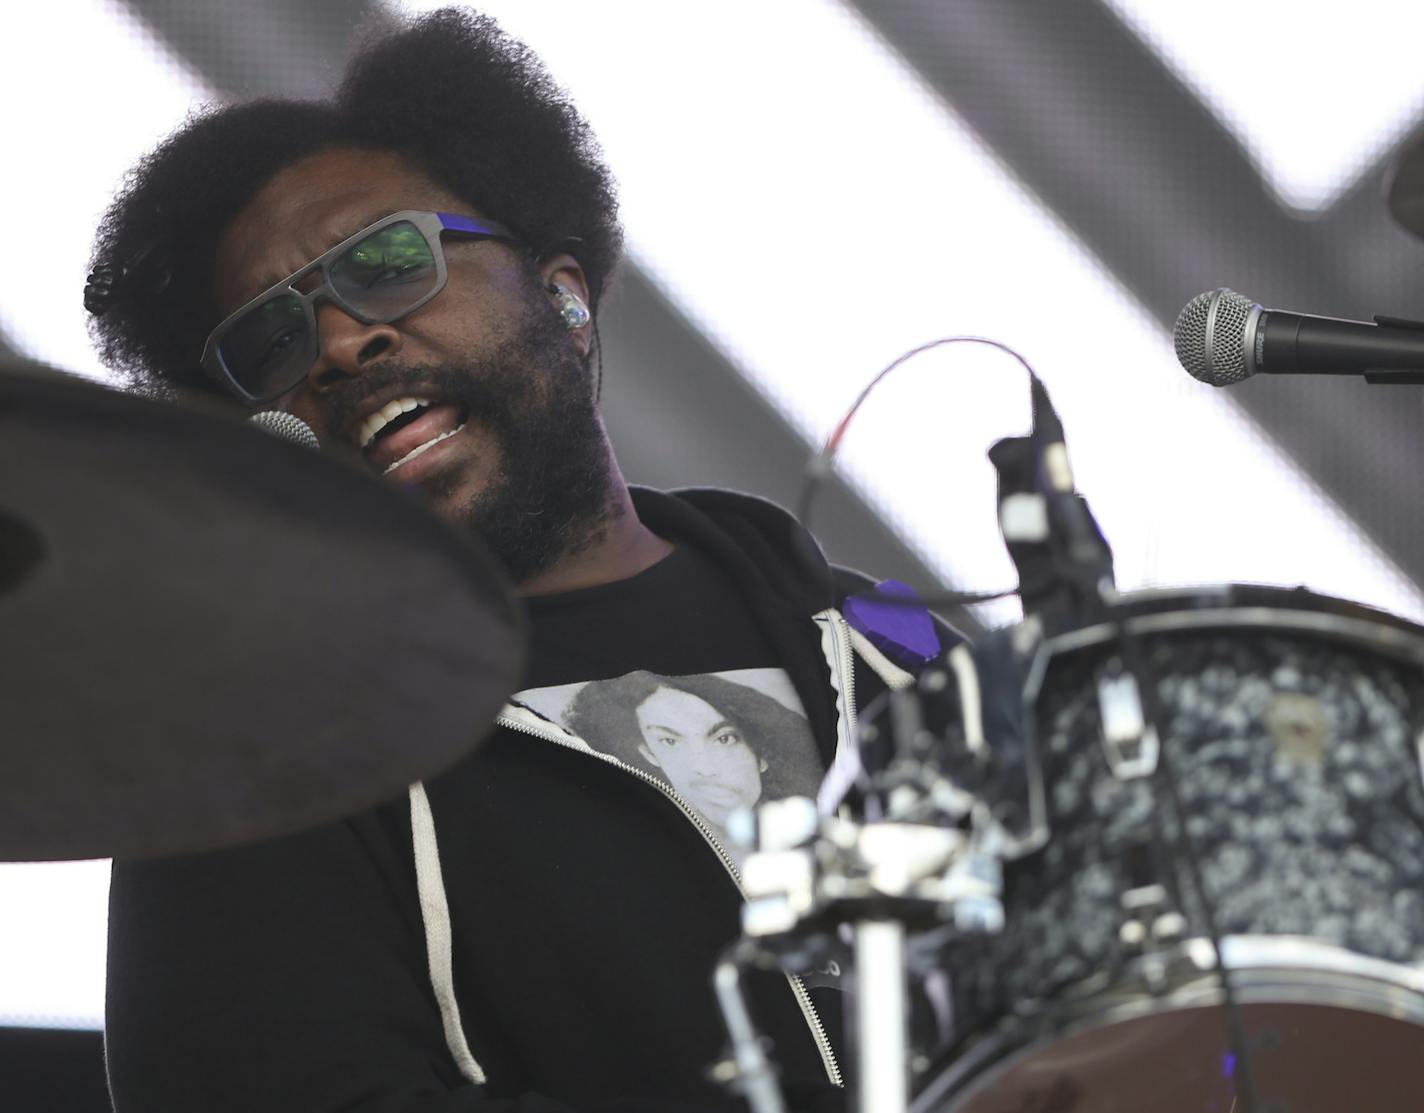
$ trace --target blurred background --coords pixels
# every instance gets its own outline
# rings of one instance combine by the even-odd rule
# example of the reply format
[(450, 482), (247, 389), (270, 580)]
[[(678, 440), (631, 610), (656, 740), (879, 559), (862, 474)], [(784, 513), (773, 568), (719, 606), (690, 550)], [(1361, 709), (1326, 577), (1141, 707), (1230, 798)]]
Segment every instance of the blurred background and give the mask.
[[(1115, 550), (1120, 587), (1236, 581), (1302, 584), (1424, 621), (1424, 538), (1411, 504), (1424, 463), (1419, 388), (1277, 376), (1218, 391), (1189, 379), (1172, 356), (1171, 324), (1196, 293), (1226, 285), (1267, 306), (1343, 317), (1424, 316), (1424, 245), (1389, 221), (1382, 193), (1392, 155), (1424, 115), (1424, 8), (1369, 0), (1317, 20), (1283, 0), (726, 0), (704, 5), (653, 0), (493, 0), (480, 6), (539, 52), (591, 121), (620, 182), (629, 262), (603, 313), (605, 418), (629, 480), (660, 486), (723, 484), (793, 503), (806, 458), (876, 372), (905, 350), (943, 335), (980, 334), (1011, 344), (1033, 364), (1062, 412), (1079, 482)], [(6, 9), (7, 57), (0, 76), (5, 162), (0, 191), (15, 268), (0, 268), (0, 348), (101, 379), (106, 375), (89, 348), (81, 296), (94, 224), (129, 167), (198, 106), (237, 97), (323, 95), (362, 26), (440, 5), (340, 0), (51, 0)], [(916, 358), (885, 382), (858, 417), (811, 521), (833, 558), (925, 588), (1001, 589), (1015, 581), (997, 534), (989, 443), (1028, 428), (1026, 377), (1007, 355), (958, 344)], [(106, 862), (0, 866), (0, 1075), (13, 1099), (34, 1083), (46, 1100), (5, 1109), (103, 1109), (101, 1051)], [(1013, 603), (956, 614), (969, 632), (1015, 620)]]

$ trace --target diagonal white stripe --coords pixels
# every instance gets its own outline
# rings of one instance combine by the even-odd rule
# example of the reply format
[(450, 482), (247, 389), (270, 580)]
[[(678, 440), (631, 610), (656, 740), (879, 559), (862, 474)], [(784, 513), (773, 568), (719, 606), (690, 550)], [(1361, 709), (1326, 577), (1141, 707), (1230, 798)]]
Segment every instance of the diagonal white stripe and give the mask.
[(181, 64), (116, 0), (68, 0), (64, 3), (21, 4), (6, 12), (5, 31), (10, 48), (0, 69), (0, 103), (5, 104), (6, 171), (0, 175), (0, 211), (4, 211), (7, 265), (0, 269), (0, 326), (21, 352), (74, 371), (102, 377), (103, 371), (88, 342), (82, 294), (97, 219), (129, 169), (198, 104), (215, 98), (202, 82)]
[(1418, 121), (1424, 108), (1424, 70), (1419, 65), (1419, 43), (1424, 40), (1424, 7), (1391, 0), (1354, 0), (1345, 12), (1314, 10), (1296, 0), (1194, 0), (1189, 4), (1164, 3), (1159, 0), (1106, 0), (1241, 141), (1267, 181), (1286, 204), (1305, 210), (1324, 210)]

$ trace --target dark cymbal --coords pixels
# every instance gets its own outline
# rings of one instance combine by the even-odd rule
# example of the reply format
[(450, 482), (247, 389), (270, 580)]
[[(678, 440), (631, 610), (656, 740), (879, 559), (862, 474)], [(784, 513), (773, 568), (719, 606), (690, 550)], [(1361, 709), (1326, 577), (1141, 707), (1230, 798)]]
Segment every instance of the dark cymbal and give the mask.
[(59, 374), (0, 368), (0, 861), (143, 856), (212, 848), (294, 831), (400, 795), (410, 783), (450, 766), (477, 743), (519, 678), (525, 646), (522, 613), (494, 560), (400, 490), (234, 419), (137, 398)]

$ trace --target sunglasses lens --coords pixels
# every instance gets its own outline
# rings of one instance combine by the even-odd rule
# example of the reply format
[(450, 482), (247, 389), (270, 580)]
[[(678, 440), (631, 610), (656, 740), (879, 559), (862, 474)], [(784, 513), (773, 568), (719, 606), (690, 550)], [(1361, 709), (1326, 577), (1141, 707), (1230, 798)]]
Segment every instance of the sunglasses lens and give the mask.
[(409, 221), (400, 221), (385, 227), (360, 241), (328, 266), (327, 279), (338, 298), (374, 322), (394, 321), (437, 287), (438, 273), (435, 252), (420, 230)]
[(242, 388), (257, 398), (268, 398), (294, 385), (307, 373), (313, 358), (310, 330), (301, 300), (292, 294), (280, 294), (259, 305), (232, 323), (225, 331), (218, 344), (218, 353), (226, 369)]

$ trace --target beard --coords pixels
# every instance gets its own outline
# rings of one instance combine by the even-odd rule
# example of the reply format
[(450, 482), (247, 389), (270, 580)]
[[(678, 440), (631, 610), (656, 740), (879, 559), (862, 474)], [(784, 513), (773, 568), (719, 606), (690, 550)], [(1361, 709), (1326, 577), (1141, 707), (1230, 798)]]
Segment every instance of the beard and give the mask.
[(420, 486), (432, 497), (451, 507), (442, 514), (468, 530), (494, 554), (518, 585), (566, 558), (587, 550), (606, 536), (611, 500), (612, 461), (599, 417), (590, 374), (579, 358), (561, 321), (548, 313), (546, 305), (530, 304), (513, 333), (459, 363), (375, 367), (329, 396), (328, 430), (340, 429), (371, 392), (395, 385), (466, 407), (466, 423), (477, 423), (489, 434), (498, 458), (494, 473), (477, 493), (458, 501), (465, 470), (458, 462), (428, 477)]

